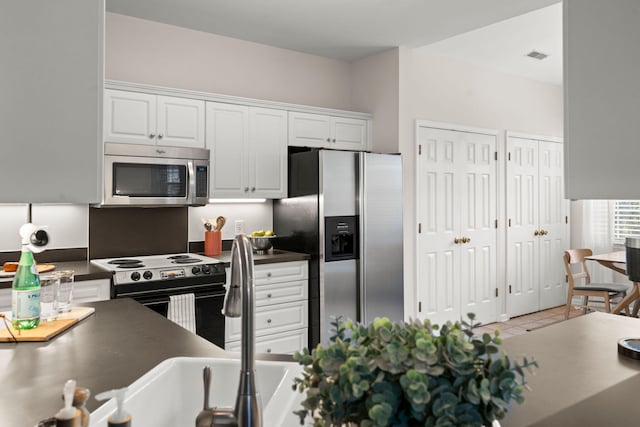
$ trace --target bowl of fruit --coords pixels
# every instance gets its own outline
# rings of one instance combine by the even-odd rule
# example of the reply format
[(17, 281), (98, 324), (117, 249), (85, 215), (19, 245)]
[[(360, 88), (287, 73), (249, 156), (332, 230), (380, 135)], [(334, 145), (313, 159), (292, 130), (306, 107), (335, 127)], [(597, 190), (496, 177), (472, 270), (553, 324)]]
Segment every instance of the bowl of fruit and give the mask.
[(271, 239), (275, 237), (275, 235), (272, 230), (259, 230), (251, 233), (249, 237), (253, 246), (254, 251), (258, 254), (265, 254), (272, 246)]

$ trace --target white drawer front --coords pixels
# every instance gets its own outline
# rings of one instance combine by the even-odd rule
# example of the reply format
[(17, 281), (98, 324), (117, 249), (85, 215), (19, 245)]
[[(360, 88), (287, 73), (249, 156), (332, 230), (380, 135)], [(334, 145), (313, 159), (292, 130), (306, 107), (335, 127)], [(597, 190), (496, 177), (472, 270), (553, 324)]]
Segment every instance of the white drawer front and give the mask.
[(110, 300), (110, 280), (106, 279), (99, 279), (97, 280), (92, 280), (75, 282), (73, 288), (73, 303), (79, 303)]
[(0, 312), (12, 311), (11, 310), (11, 301), (12, 293), (11, 295), (12, 289), (10, 288), (2, 288), (4, 289), (0, 289)]
[(259, 307), (263, 306), (307, 299), (308, 291), (308, 284), (307, 280), (302, 280), (300, 281), (279, 283), (257, 286), (256, 289), (256, 306)]
[(308, 274), (307, 261), (296, 261), (294, 262), (290, 262), (267, 264), (256, 265), (254, 269), (254, 276), (256, 285), (260, 285), (272, 283), (301, 280), (308, 279)]
[[(256, 307), (255, 318), (256, 337), (282, 332), (290, 330), (303, 328), (308, 326), (308, 317), (307, 310), (308, 302), (306, 300), (296, 302), (280, 304), (273, 306)], [(239, 340), (241, 336), (241, 318), (226, 318), (225, 329), (225, 341), (230, 341)]]
[[(256, 338), (256, 345), (255, 349), (256, 353), (292, 354), (298, 351), (302, 351), (303, 348), (307, 347), (308, 337), (308, 327), (283, 333), (268, 335), (262, 337)], [(225, 344), (225, 350), (231, 352), (240, 352), (241, 341), (232, 341)]]

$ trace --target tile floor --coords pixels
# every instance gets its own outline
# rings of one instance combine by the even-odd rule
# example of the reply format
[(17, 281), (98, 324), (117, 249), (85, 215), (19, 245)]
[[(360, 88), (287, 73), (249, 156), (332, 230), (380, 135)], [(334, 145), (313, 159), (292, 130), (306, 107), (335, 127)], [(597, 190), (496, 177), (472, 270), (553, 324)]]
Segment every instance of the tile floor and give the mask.
[[(473, 330), (478, 334), (486, 332), (492, 332), (496, 329), (500, 329), (500, 337), (505, 338), (523, 334), (531, 330), (550, 325), (564, 320), (565, 305), (529, 314), (512, 318), (505, 322), (499, 322), (483, 325)], [(572, 307), (570, 314), (570, 318), (577, 316), (582, 315), (582, 310), (578, 310)]]

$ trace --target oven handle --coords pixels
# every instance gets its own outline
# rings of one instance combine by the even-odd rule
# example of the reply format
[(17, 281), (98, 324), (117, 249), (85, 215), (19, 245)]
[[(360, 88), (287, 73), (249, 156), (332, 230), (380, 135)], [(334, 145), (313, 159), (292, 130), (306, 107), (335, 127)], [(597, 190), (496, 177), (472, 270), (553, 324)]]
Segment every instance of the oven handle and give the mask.
[[(134, 299), (144, 305), (151, 305), (168, 304), (170, 301), (170, 297), (167, 295), (161, 295), (141, 297), (137, 297), (134, 295), (128, 294), (130, 295), (121, 295), (121, 297), (129, 297)], [(222, 297), (226, 296), (225, 295), (224, 289), (219, 289), (215, 290), (210, 290), (198, 292), (194, 292), (195, 298), (197, 300), (208, 298)]]

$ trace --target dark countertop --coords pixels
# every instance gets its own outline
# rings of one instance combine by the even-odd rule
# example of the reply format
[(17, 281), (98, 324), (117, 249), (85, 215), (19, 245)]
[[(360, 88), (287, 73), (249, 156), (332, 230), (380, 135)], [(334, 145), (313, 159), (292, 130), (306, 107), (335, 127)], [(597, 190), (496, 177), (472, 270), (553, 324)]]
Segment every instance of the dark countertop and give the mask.
[[(48, 342), (0, 343), (0, 380), (3, 396), (0, 400), (0, 426), (33, 427), (39, 420), (54, 415), (63, 405), (61, 398), (62, 389), (66, 379), (76, 379), (79, 386), (90, 388), (91, 396), (86, 405), (89, 411), (95, 410), (101, 404), (93, 398), (98, 392), (127, 386), (162, 361), (176, 356), (207, 357), (234, 357), (205, 339), (191, 333), (160, 315), (130, 299), (118, 299), (88, 304), (97, 310), (94, 314)], [(291, 360), (290, 356), (260, 355), (259, 359), (280, 360)]]
[[(99, 279), (110, 279), (113, 274), (93, 264), (89, 261), (84, 260), (82, 261), (60, 262), (49, 262), (56, 266), (56, 270), (75, 270), (74, 280), (79, 281)], [(286, 262), (306, 260), (311, 259), (309, 255), (305, 254), (280, 250), (272, 250), (272, 252), (262, 255), (254, 254), (254, 265), (282, 262)], [(229, 265), (231, 255), (231, 251), (223, 251), (221, 255), (211, 257)], [(5, 288), (11, 288), (13, 277), (4, 277), (0, 278), (0, 289)]]
[(537, 426), (541, 427), (592, 426), (613, 426), (636, 425), (638, 416), (637, 405), (637, 395), (640, 388), (640, 362), (617, 354), (617, 340), (627, 337), (640, 337), (640, 319), (597, 312), (582, 316), (521, 335), (509, 338), (504, 341), (503, 347), (509, 356), (521, 360), (523, 356), (532, 357), (539, 363), (534, 375), (527, 375), (526, 379), (532, 390), (525, 392), (525, 402), (521, 405), (514, 403), (501, 424), (505, 427)]
[[(269, 253), (261, 255), (255, 253), (253, 254), (254, 260), (254, 265), (267, 264), (272, 263), (285, 262), (309, 260), (310, 256), (306, 254), (275, 249), (272, 249)], [(224, 251), (220, 254), (222, 255), (212, 256), (213, 258), (226, 263), (229, 267), (231, 255), (231, 251)]]

